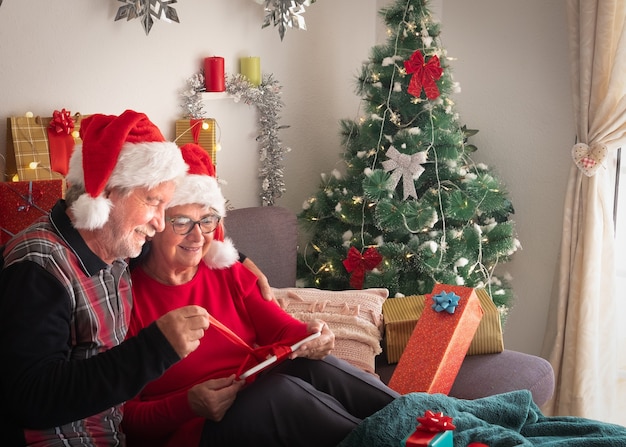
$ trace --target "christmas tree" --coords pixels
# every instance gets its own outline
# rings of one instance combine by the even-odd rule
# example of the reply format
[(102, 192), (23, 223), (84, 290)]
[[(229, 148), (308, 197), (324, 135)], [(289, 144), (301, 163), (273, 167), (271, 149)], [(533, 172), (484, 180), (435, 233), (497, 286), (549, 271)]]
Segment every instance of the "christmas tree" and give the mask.
[(496, 267), (507, 261), (519, 246), (511, 216), (514, 210), (501, 181), (489, 166), (474, 162), (470, 156), (478, 149), (467, 140), (476, 132), (462, 125), (450, 94), (460, 90), (450, 71), (448, 58), (439, 38), (440, 25), (432, 19), (426, 0), (400, 0), (380, 11), (389, 31), (386, 44), (374, 46), (358, 77), (357, 93), (363, 98), (365, 114), (360, 120), (341, 120), (341, 129), (345, 170), (324, 174), (318, 192), (305, 201), (299, 219), (310, 241), (300, 248), (298, 266), (299, 286), (333, 290), (387, 287), (391, 297), (430, 293), (437, 282), (486, 289), (505, 317), (513, 297), (508, 277), (496, 273)]

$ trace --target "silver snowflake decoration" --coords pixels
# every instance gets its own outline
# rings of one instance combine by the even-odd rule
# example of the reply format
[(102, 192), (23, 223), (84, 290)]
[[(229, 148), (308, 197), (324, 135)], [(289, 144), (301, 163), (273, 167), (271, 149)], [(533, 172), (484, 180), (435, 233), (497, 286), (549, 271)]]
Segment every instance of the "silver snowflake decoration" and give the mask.
[(265, 0), (264, 7), (266, 14), (262, 27), (263, 29), (272, 23), (278, 27), (280, 37), (282, 42), (287, 27), (306, 30), (306, 26), (305, 21), (301, 14), (305, 12), (304, 6), (308, 6), (317, 0)]
[(146, 35), (148, 35), (154, 22), (154, 19), (159, 20), (163, 18), (169, 21), (179, 23), (179, 19), (176, 10), (172, 7), (168, 5), (177, 3), (177, 0), (117, 0), (126, 4), (118, 9), (115, 19), (115, 21), (126, 18), (128, 22), (133, 19), (140, 18)]

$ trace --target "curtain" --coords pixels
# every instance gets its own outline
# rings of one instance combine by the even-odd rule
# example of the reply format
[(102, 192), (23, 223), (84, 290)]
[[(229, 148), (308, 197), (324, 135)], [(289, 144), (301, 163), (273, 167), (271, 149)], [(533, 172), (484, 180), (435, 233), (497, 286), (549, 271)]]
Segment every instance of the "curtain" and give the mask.
[(550, 361), (555, 371), (556, 387), (554, 396), (543, 408), (545, 414), (581, 416), (615, 423), (616, 391), (618, 378), (617, 345), (617, 327), (614, 253), (613, 200), (613, 175), (608, 156), (626, 141), (626, 37), (625, 33), (626, 3), (622, 0), (566, 0), (570, 47), (571, 81), (576, 129), (576, 146), (570, 148), (573, 162), (567, 187), (564, 211), (561, 251), (542, 354)]

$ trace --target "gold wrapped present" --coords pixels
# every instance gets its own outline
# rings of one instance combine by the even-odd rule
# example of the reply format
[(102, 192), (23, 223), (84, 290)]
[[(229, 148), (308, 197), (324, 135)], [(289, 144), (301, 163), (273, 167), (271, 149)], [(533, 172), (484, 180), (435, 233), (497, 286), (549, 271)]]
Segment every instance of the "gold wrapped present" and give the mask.
[(217, 125), (215, 120), (210, 118), (202, 118), (200, 119), (181, 119), (176, 121), (175, 126), (176, 137), (175, 142), (179, 147), (189, 143), (193, 143), (197, 144), (207, 151), (216, 167), (216, 152), (217, 148), (216, 141), (216, 129)]
[[(26, 116), (7, 117), (6, 175), (8, 181), (19, 181), (64, 179), (64, 175), (54, 169), (51, 159), (51, 149), (48, 129), (54, 117)], [(79, 137), (80, 123), (85, 116), (76, 113), (72, 118), (74, 127), (69, 138), (76, 144), (81, 142)], [(69, 160), (69, 153), (63, 156)]]
[[(388, 363), (397, 363), (401, 356), (417, 322), (424, 308), (426, 295), (416, 295), (404, 297), (386, 299), (383, 305), (383, 313), (385, 332), (385, 350)], [(489, 354), (502, 352), (504, 348), (500, 315), (495, 305), (485, 289), (475, 289), (476, 293), (484, 313), (483, 317), (471, 343), (467, 355)]]

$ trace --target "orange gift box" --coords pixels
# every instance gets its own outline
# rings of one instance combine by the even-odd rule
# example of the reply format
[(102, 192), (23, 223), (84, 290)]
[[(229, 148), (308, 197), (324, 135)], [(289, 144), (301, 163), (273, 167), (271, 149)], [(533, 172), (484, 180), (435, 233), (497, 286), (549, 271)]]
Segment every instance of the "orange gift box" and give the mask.
[(416, 325), (389, 382), (389, 387), (402, 394), (413, 392), (441, 393), (447, 394), (452, 386), (483, 315), (480, 302), (473, 288), (466, 287), (437, 284), (430, 295), (427, 295), (427, 303), (436, 298), (458, 298), (458, 305), (448, 307), (441, 311), (436, 311), (432, 306), (426, 305)]
[(22, 230), (41, 217), (48, 214), (58, 199), (63, 197), (63, 180), (54, 180), (25, 181), (15, 182), (0, 182), (0, 223), (0, 245), (4, 244), (15, 234)]

